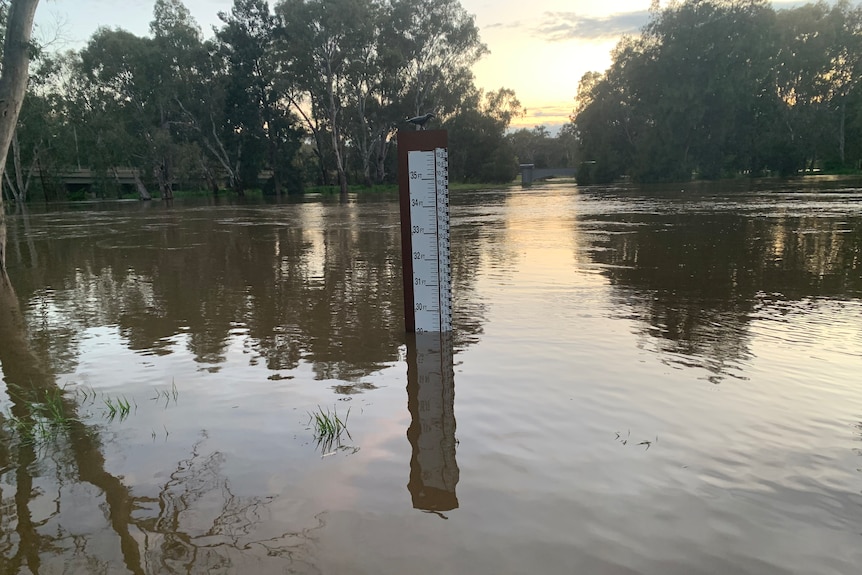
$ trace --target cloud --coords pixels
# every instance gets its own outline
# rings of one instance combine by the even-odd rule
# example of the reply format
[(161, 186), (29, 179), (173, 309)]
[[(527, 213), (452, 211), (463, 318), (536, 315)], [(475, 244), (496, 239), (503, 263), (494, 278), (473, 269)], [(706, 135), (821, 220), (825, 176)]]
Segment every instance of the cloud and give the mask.
[[(572, 40), (597, 40), (617, 38), (625, 34), (638, 32), (649, 22), (650, 14), (648, 10), (622, 12), (604, 16), (582, 16), (575, 12), (545, 12), (541, 23), (533, 29), (534, 34), (550, 42), (556, 42)], [(810, 2), (812, 0), (773, 0), (772, 5), (775, 10), (782, 10), (796, 8)], [(495, 28), (507, 26), (502, 24), (494, 24)]]
[(503, 23), (505, 22), (499, 22), (485, 26), (483, 26), (483, 29), (492, 29), (496, 28), (507, 29), (511, 29), (520, 28), (523, 24), (519, 21), (515, 21), (511, 22)]
[(509, 133), (513, 132), (523, 128), (530, 129), (537, 126), (542, 125), (548, 129), (552, 136), (556, 136), (559, 132), (560, 128), (568, 122), (573, 110), (573, 106), (569, 105), (552, 105), (529, 106), (526, 111), (526, 115), (522, 117), (514, 119), (509, 127)]
[(775, 10), (780, 10), (794, 8), (805, 5), (811, 1), (809, 0), (773, 0), (772, 5)]
[(548, 117), (552, 118), (567, 117), (573, 112), (573, 105), (545, 105), (543, 106), (535, 106), (527, 108), (527, 116), (535, 118), (541, 118)]
[(647, 10), (631, 12), (626, 12), (596, 17), (582, 16), (574, 12), (545, 12), (544, 21), (533, 31), (538, 35), (551, 42), (571, 40), (592, 40), (613, 38), (640, 30), (649, 21), (649, 14)]

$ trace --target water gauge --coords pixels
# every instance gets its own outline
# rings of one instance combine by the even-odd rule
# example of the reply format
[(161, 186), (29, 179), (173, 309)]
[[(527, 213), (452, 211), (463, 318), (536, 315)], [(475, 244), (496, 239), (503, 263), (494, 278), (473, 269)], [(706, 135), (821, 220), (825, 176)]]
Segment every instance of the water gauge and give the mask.
[(452, 321), (448, 162), (445, 131), (417, 131), (398, 134), (400, 176), (402, 247), (406, 327), (408, 332), (424, 333), (452, 331)]

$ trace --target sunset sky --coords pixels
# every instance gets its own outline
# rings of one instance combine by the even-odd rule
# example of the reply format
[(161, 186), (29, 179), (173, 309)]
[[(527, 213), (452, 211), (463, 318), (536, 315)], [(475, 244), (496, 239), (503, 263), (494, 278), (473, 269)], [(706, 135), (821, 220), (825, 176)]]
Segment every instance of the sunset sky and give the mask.
[[(516, 126), (531, 127), (542, 124), (554, 128), (566, 122), (572, 110), (579, 80), (589, 70), (604, 71), (610, 63), (610, 52), (622, 34), (635, 32), (647, 22), (650, 0), (614, 0), (610, 2), (587, 0), (461, 0), (462, 6), (476, 17), (483, 41), (491, 52), (474, 67), (477, 85), (490, 90), (505, 87), (515, 90), (528, 115), (515, 122)], [(99, 26), (120, 27), (140, 35), (147, 35), (154, 0), (41, 0), (37, 15), (40, 37), (54, 37), (57, 30), (69, 48), (80, 48)], [(233, 0), (185, 0), (185, 4), (201, 26), (206, 36), (212, 36), (212, 27), (220, 24), (216, 13), (229, 10)], [(804, 2), (773, 2), (777, 9)]]

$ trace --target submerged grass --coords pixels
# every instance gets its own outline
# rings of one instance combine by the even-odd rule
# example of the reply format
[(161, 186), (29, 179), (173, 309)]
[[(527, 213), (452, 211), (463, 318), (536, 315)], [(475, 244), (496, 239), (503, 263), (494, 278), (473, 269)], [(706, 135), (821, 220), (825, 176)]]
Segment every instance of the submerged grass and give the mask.
[(157, 401), (161, 399), (165, 399), (165, 408), (167, 408), (172, 399), (176, 405), (178, 399), (179, 393), (174, 380), (172, 380), (171, 390), (161, 389), (160, 391), (157, 387), (155, 390), (155, 396), (149, 399), (153, 401)]
[(314, 432), (317, 445), (325, 456), (335, 448), (341, 448), (341, 438), (344, 433), (348, 438), (352, 439), (347, 427), (347, 422), (349, 418), (350, 410), (349, 407), (343, 421), (334, 407), (331, 411), (328, 407), (325, 412), (319, 405), (317, 411), (313, 412), (309, 412), (309, 423)]
[(331, 435), (336, 436), (341, 435), (342, 432), (347, 432), (346, 423), (349, 418), (350, 408), (348, 410), (344, 420), (339, 417), (335, 408), (331, 412), (328, 407), (325, 413), (319, 405), (318, 411), (309, 413), (310, 417), (310, 422), (312, 422), (316, 435), (323, 436)]
[[(96, 406), (98, 400), (102, 418), (110, 422), (116, 419), (122, 422), (133, 412), (137, 411), (138, 405), (134, 397), (105, 394), (87, 386), (80, 386), (71, 393), (64, 388), (35, 389), (9, 383), (7, 386), (12, 405), (6, 407), (0, 416), (0, 426), (7, 431), (12, 439), (28, 445), (43, 444), (56, 440), (67, 433), (73, 423), (80, 423), (92, 415), (90, 409), (82, 415), (77, 414), (81, 409)], [(170, 401), (177, 402), (179, 393), (176, 385), (173, 381), (170, 389), (156, 390), (154, 400), (165, 399), (165, 408)]]
[(125, 396), (112, 398), (109, 396), (103, 396), (103, 401), (106, 409), (105, 413), (108, 420), (112, 421), (115, 417), (119, 416), (120, 421), (126, 420), (131, 411), (131, 404)]
[(76, 394), (81, 398), (80, 403), (82, 407), (89, 405), (93, 405), (100, 396), (103, 408), (102, 414), (110, 421), (117, 417), (122, 421), (134, 410), (137, 411), (137, 403), (133, 397), (131, 401), (124, 395), (120, 396), (113, 396), (103, 393), (100, 395), (93, 388), (82, 387), (76, 390)]
[(40, 391), (33, 389), (26, 389), (9, 383), (10, 390), (16, 397), (16, 402), (21, 409), (23, 415), (16, 415), (8, 408), (6, 414), (6, 425), (12, 434), (20, 441), (25, 444), (34, 444), (46, 442), (55, 439), (67, 431), (70, 424), (77, 419), (68, 415), (64, 401), (64, 390), (57, 388)]

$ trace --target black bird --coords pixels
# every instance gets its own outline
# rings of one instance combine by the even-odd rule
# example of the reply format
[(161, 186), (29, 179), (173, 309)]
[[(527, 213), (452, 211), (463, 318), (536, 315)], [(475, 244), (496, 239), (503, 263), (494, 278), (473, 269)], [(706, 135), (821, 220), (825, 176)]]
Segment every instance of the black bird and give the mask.
[(409, 117), (406, 121), (417, 126), (416, 130), (424, 129), (425, 124), (432, 118), (436, 116), (430, 112), (423, 115), (410, 118)]

